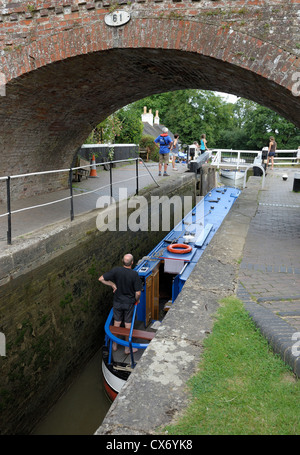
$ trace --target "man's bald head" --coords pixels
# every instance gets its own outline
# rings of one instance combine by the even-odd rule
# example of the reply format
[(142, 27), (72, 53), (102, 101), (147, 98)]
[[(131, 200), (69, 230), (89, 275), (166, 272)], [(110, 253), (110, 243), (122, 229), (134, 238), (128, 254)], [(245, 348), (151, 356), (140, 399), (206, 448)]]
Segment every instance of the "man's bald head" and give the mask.
[(132, 266), (133, 262), (133, 256), (130, 254), (125, 254), (123, 258), (123, 263), (125, 267), (129, 267)]

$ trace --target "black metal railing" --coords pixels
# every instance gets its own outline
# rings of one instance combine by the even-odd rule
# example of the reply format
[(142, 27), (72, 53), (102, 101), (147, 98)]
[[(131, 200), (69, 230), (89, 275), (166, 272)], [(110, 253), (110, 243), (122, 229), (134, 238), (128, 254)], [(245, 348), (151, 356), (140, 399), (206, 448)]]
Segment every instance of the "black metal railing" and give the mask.
[[(146, 165), (140, 157), (135, 158), (130, 158), (122, 160), (108, 161), (107, 162), (95, 163), (83, 166), (57, 170), (32, 173), (0, 177), (0, 181), (6, 181), (6, 212), (1, 214), (0, 213), (0, 218), (7, 216), (7, 244), (12, 245), (12, 215), (27, 210), (31, 210), (38, 207), (42, 207), (68, 200), (70, 200), (70, 218), (72, 222), (75, 218), (74, 205), (74, 198), (97, 192), (106, 188), (109, 187), (109, 192), (111, 199), (113, 196), (113, 187), (118, 184), (127, 182), (134, 179), (136, 183), (135, 190), (135, 195), (138, 195), (139, 191), (139, 181), (142, 177), (150, 175), (155, 184), (159, 186)], [(20, 208), (16, 210), (12, 210), (11, 197), (11, 183), (13, 179), (44, 175), (54, 173), (61, 173), (68, 173), (69, 196), (41, 204)], [(90, 169), (94, 166), (105, 166), (109, 166), (109, 183), (101, 187), (78, 194), (74, 194), (73, 179), (74, 171), (78, 171), (80, 169)], [(135, 175), (127, 179), (120, 180), (116, 182), (113, 181), (113, 166), (120, 163), (125, 163), (127, 162), (135, 162)], [(139, 172), (139, 162), (143, 164), (148, 173), (140, 175)]]

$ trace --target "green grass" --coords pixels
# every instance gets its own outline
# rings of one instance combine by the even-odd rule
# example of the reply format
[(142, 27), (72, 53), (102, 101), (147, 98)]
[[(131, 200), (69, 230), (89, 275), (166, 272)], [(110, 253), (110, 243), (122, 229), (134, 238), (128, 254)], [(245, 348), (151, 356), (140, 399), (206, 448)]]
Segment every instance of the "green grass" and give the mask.
[(296, 380), (290, 368), (276, 355), (271, 350), (267, 342), (255, 327), (240, 301), (234, 298), (227, 298), (222, 301), (212, 333), (205, 341), (204, 352), (198, 373), (189, 382), (191, 397), (191, 403), (186, 411), (175, 424), (164, 429), (169, 435), (295, 435), (300, 433), (299, 405), (300, 401), (300, 381)]

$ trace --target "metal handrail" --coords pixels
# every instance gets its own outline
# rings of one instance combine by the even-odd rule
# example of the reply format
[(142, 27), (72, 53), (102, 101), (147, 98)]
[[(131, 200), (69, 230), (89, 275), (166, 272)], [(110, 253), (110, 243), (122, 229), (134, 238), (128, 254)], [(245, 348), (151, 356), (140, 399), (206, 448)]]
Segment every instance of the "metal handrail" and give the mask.
[[(129, 158), (122, 160), (117, 160), (104, 162), (65, 169), (44, 171), (0, 177), (0, 180), (6, 181), (7, 205), (7, 209), (6, 213), (1, 214), (0, 218), (7, 215), (8, 219), (7, 242), (8, 246), (12, 244), (12, 236), (11, 215), (17, 213), (24, 211), (42, 207), (69, 200), (71, 205), (70, 216), (72, 222), (74, 219), (74, 214), (73, 201), (74, 197), (90, 194), (110, 186), (110, 193), (112, 198), (112, 192), (113, 184), (117, 184), (135, 179), (136, 179), (136, 195), (138, 194), (139, 188), (139, 179), (147, 174), (138, 175), (138, 161), (142, 162), (148, 173), (152, 178), (156, 185), (159, 187), (159, 185), (153, 177), (143, 160), (139, 157), (135, 158)], [(23, 178), (25, 177), (49, 174), (60, 173), (60, 172), (69, 173), (69, 185), (70, 195), (63, 198), (29, 207), (24, 207), (20, 209), (11, 210), (11, 196), (10, 185), (11, 179)], [(99, 188), (79, 194), (74, 195), (73, 190), (72, 181), (73, 171), (85, 168), (90, 168), (93, 166), (102, 166), (109, 163), (110, 169), (110, 183)], [(136, 162), (136, 175), (128, 179), (124, 179), (113, 183), (112, 178), (112, 165), (116, 163), (131, 162), (131, 161)]]
[[(241, 158), (241, 154), (250, 154), (250, 155), (254, 154), (258, 155), (262, 151), (246, 150), (219, 149), (212, 149), (212, 161), (211, 164), (213, 166), (217, 166), (217, 168), (225, 166), (229, 168), (233, 168), (246, 167), (248, 163), (240, 162)], [(297, 155), (298, 151), (297, 149), (289, 150), (283, 150), (277, 149), (275, 154), (285, 154), (291, 156), (286, 157), (282, 157), (274, 156), (274, 165), (277, 166), (284, 164), (280, 162), (288, 159), (291, 161), (286, 161), (283, 163), (286, 165), (295, 165), (299, 159)], [(227, 162), (226, 163), (222, 162), (222, 154), (228, 155), (229, 154), (237, 156), (237, 162), (233, 163)], [(213, 154), (216, 153), (214, 156)], [(228, 156), (225, 157), (228, 158)]]
[[(113, 308), (111, 308), (110, 312), (107, 318), (104, 329), (106, 337), (108, 338), (109, 349), (109, 353), (108, 362), (110, 365), (112, 362), (112, 342), (116, 342), (118, 344), (122, 346), (129, 347), (130, 350), (130, 345), (129, 341), (121, 339), (111, 333), (110, 328), (109, 328), (112, 322), (113, 316)], [(134, 327), (134, 321), (136, 313), (136, 304), (135, 307), (133, 316), (130, 333), (129, 337), (131, 337), (131, 347), (133, 348), (142, 349), (146, 349), (149, 345), (149, 343), (133, 343), (132, 340), (132, 334)]]
[(246, 181), (247, 173), (250, 168), (257, 167), (261, 169), (263, 173), (262, 184), (262, 189), (264, 189), (265, 181), (265, 170), (263, 166), (258, 164), (250, 164), (245, 170), (244, 180), (243, 184), (243, 188), (247, 187), (246, 186)]
[[(135, 158), (128, 158), (124, 160), (117, 160), (85, 165), (66, 169), (44, 171), (0, 177), (0, 181), (6, 181), (7, 203), (7, 209), (6, 213), (1, 214), (0, 217), (8, 216), (7, 242), (10, 246), (12, 242), (11, 219), (11, 215), (20, 212), (54, 204), (67, 200), (70, 200), (71, 209), (70, 214), (71, 221), (74, 221), (74, 216), (73, 201), (74, 197), (86, 195), (103, 189), (109, 186), (111, 197), (113, 185), (112, 178), (112, 164), (118, 163), (136, 161), (136, 175), (128, 179), (114, 182), (115, 185), (136, 178), (136, 194), (138, 194), (139, 188), (139, 178), (140, 178), (148, 174), (138, 175), (138, 161), (140, 161), (144, 166), (158, 188), (160, 186), (151, 174), (144, 161), (140, 156)], [(64, 198), (30, 207), (26, 207), (15, 210), (11, 210), (10, 191), (10, 184), (12, 179), (22, 178), (32, 176), (51, 174), (62, 172), (69, 172), (69, 183), (70, 195)], [(73, 194), (72, 179), (73, 171), (94, 166), (102, 166), (107, 164), (110, 166), (110, 183), (99, 188), (79, 194)], [(216, 153), (212, 158), (211, 166), (233, 168), (242, 168), (246, 167), (248, 171), (249, 163), (241, 163), (241, 154), (259, 154), (261, 151), (255, 151), (223, 149), (212, 149), (211, 154)], [(297, 155), (297, 150), (277, 150), (276, 153), (285, 154), (294, 154), (290, 162), (283, 162), (287, 165), (292, 164), (292, 165), (296, 164), (299, 159)], [(222, 153), (237, 154), (237, 163), (221, 163)], [(275, 160), (282, 161), (286, 159), (285, 157), (276, 157)], [(263, 185), (265, 175), (263, 173)], [(277, 165), (276, 161), (274, 164)]]
[(131, 325), (130, 329), (129, 338), (128, 340), (130, 352), (131, 358), (131, 367), (134, 368), (135, 364), (134, 360), (132, 342), (132, 336), (133, 332), (134, 324), (137, 308), (137, 303), (135, 303), (134, 308)]
[[(211, 166), (216, 166), (217, 169), (222, 168), (234, 168), (236, 169), (243, 168), (245, 172), (243, 186), (245, 189), (246, 185), (247, 174), (248, 170), (254, 167), (257, 167), (261, 169), (263, 174), (262, 177), (262, 189), (264, 189), (266, 172), (264, 168), (261, 164), (255, 163), (251, 163), (241, 162), (241, 154), (252, 154), (261, 155), (262, 151), (233, 150), (229, 149), (213, 149), (212, 154), (216, 152), (215, 156), (212, 156)], [(276, 154), (293, 154), (291, 162), (285, 162), (284, 164), (288, 165), (290, 164), (294, 165), (300, 159), (297, 155), (298, 150), (276, 150)], [(222, 162), (222, 152), (227, 155), (229, 154), (237, 154), (237, 161), (233, 163), (227, 162)], [(274, 160), (286, 160), (286, 157), (275, 157)], [(274, 161), (274, 165), (281, 164)]]

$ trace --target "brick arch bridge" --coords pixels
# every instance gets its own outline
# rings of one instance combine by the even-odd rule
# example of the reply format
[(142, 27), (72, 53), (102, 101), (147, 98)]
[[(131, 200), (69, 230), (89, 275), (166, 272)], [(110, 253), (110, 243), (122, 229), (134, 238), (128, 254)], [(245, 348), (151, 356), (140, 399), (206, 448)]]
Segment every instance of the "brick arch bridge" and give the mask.
[[(0, 96), (0, 176), (51, 169), (69, 168), (77, 150), (95, 125), (119, 108), (151, 94), (189, 88), (217, 90), (248, 98), (272, 109), (299, 126), (300, 61), (299, 12), (298, 0), (243, 1), (231, 0), (174, 1), (168, 0), (93, 0), (89, 1), (71, 0), (0, 1), (0, 70), (6, 81), (5, 96)], [(131, 17), (125, 25), (114, 27), (105, 24), (104, 16), (118, 9), (129, 12)], [(30, 195), (32, 191), (29, 183), (26, 189), (15, 190), (17, 196)]]

